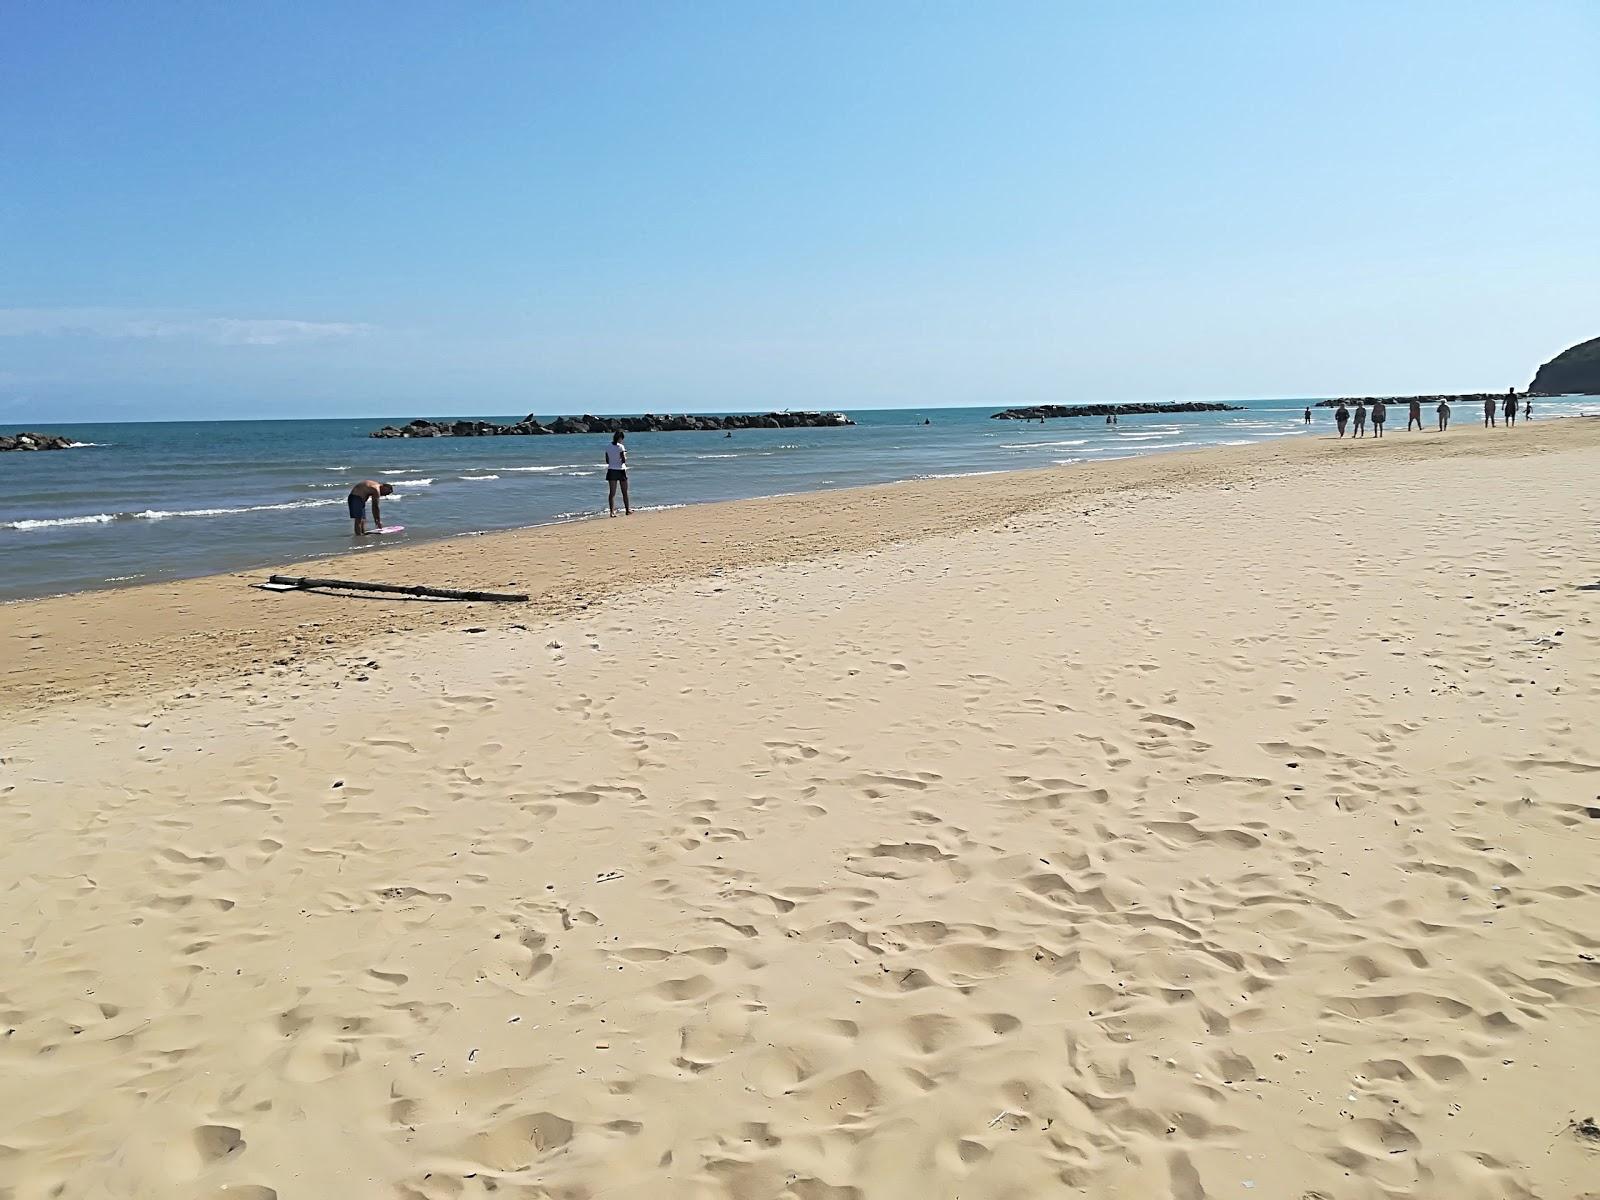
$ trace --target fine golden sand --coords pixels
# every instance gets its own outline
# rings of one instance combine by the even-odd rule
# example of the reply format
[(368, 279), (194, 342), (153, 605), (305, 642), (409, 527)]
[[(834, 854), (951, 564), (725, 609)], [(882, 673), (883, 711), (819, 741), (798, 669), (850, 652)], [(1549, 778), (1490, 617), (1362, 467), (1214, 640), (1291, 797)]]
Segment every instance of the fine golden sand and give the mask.
[(1085, 467), (740, 503), (364, 554), (307, 568), (319, 574), (533, 591), (535, 604), (505, 608), (257, 592), (233, 576), (0, 607), (6, 729), (0, 785), (0, 1197), (213, 1200), (923, 1200), (1027, 1197), (1560, 1200), (1600, 1193), (1600, 1081), (1600, 622), (1600, 423), (1574, 419), (1521, 429), (1225, 449)]

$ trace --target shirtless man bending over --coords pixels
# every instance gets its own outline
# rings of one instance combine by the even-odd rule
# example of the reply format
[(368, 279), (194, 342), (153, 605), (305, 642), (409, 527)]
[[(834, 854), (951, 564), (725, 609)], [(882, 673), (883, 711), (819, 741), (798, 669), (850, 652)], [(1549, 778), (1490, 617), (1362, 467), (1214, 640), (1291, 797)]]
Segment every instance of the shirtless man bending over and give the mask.
[(354, 534), (358, 537), (367, 533), (365, 514), (367, 502), (371, 502), (373, 524), (375, 529), (382, 529), (379, 500), (381, 496), (387, 496), (393, 493), (393, 484), (364, 480), (353, 487), (348, 497), (348, 508), (349, 514), (354, 523)]

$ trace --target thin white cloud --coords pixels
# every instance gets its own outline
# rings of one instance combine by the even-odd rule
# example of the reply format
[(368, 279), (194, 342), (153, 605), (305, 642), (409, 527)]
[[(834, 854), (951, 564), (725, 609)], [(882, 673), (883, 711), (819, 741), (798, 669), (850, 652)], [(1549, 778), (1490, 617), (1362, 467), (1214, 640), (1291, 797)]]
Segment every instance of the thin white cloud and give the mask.
[(0, 337), (90, 337), (114, 339), (152, 339), (183, 340), (229, 346), (266, 346), (347, 339), (374, 332), (375, 326), (358, 322), (322, 322), (287, 319), (252, 319), (205, 317), (162, 311), (99, 308), (13, 309), (0, 309)]

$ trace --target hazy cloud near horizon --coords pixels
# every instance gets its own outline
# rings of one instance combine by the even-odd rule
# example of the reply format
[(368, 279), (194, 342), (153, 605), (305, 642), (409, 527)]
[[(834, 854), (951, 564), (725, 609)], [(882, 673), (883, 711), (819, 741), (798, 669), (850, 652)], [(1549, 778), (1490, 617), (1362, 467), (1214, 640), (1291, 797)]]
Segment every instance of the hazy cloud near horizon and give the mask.
[(268, 346), (349, 338), (375, 332), (375, 326), (360, 322), (329, 322), (271, 318), (206, 317), (180, 313), (107, 308), (53, 309), (0, 309), (0, 337), (80, 337), (150, 339), (188, 339), (216, 345)]

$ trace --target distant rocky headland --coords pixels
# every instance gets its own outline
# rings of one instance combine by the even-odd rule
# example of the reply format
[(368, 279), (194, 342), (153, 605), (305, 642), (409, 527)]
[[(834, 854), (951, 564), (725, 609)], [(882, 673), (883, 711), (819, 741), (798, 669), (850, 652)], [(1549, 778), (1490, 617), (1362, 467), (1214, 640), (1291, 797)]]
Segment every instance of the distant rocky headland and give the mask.
[(1243, 406), (1211, 402), (1180, 402), (1176, 403), (1137, 403), (1070, 405), (1044, 405), (1010, 409), (993, 414), (991, 419), (1017, 420), (1041, 420), (1047, 418), (1119, 415), (1136, 415), (1226, 411), (1244, 411)]
[(26, 451), (55, 450), (71, 448), (79, 444), (67, 437), (33, 432), (23, 432), (13, 435), (0, 435), (0, 452), (13, 451)]
[(435, 421), (416, 419), (403, 426), (386, 426), (369, 434), (375, 438), (412, 438), (587, 434), (696, 431), (711, 432), (750, 429), (769, 429), (854, 426), (855, 422), (841, 413), (803, 412), (773, 412), (763, 414), (607, 416), (559, 417), (546, 424), (531, 415), (509, 426), (478, 420)]
[(1571, 347), (1544, 364), (1539, 368), (1528, 390), (1534, 395), (1600, 394), (1600, 338), (1594, 338)]

